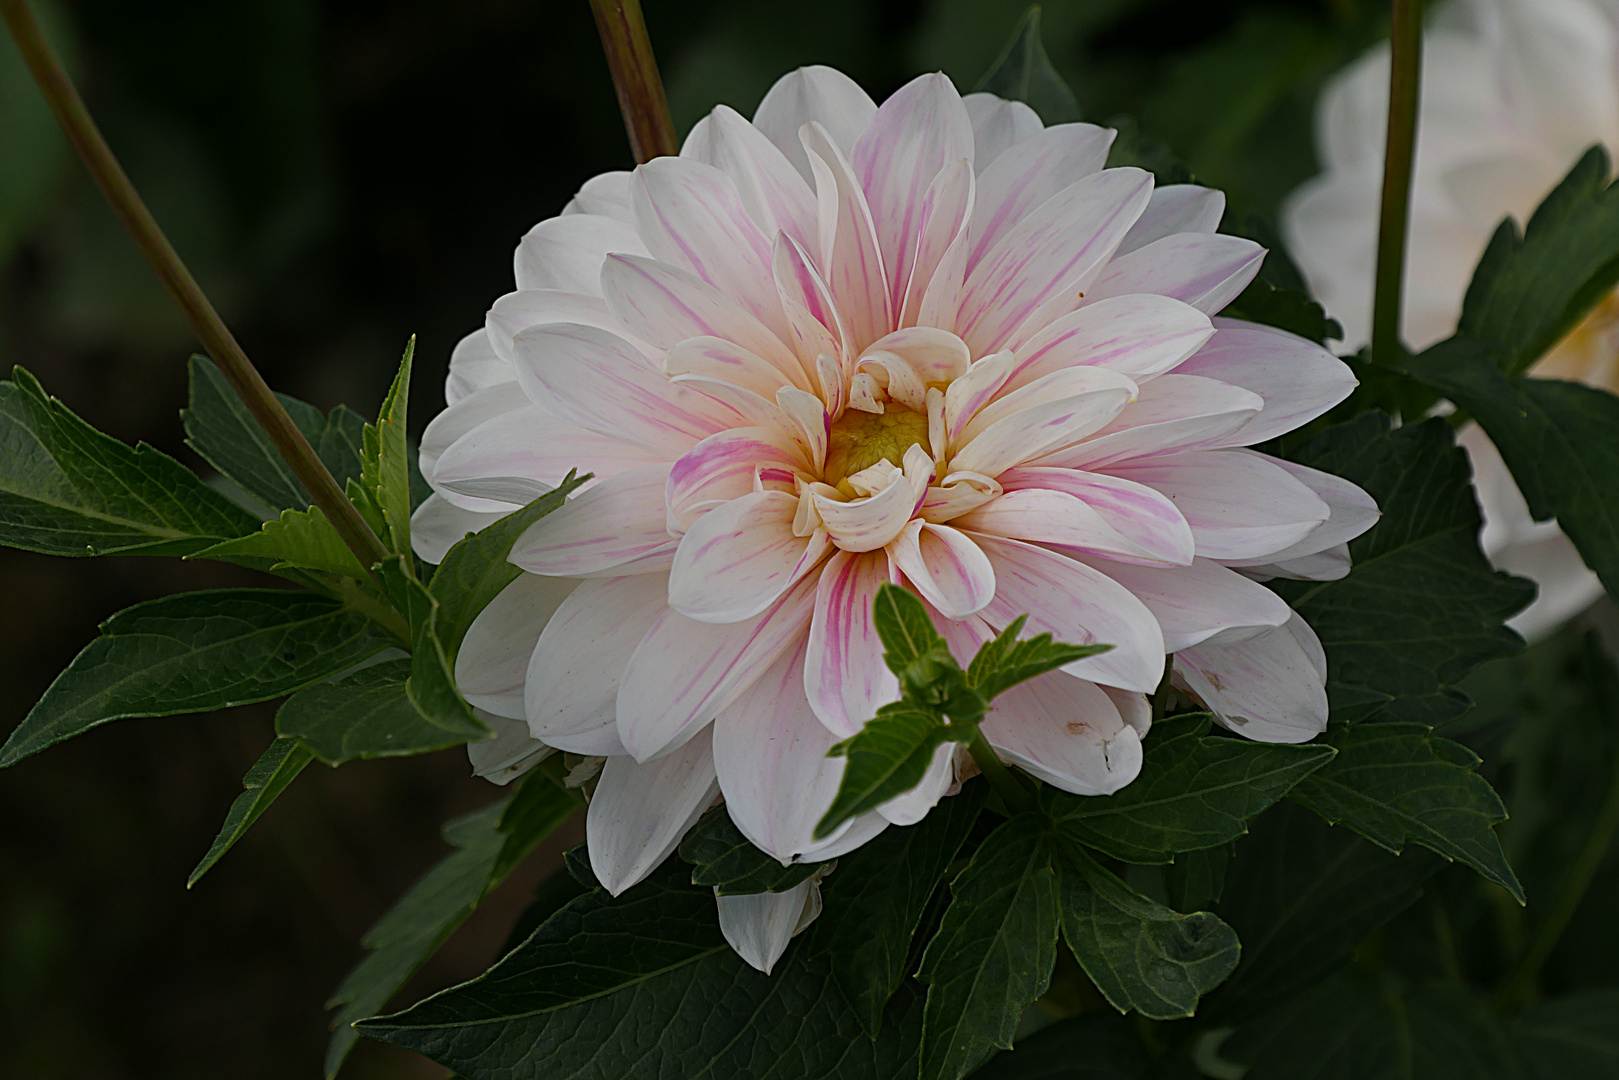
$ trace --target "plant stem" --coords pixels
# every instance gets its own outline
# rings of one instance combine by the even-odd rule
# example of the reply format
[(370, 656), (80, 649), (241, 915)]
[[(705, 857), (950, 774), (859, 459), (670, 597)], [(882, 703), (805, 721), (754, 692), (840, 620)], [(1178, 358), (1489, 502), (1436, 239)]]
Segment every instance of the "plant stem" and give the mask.
[(1009, 813), (1015, 815), (1035, 809), (1036, 805), (1032, 794), (1000, 760), (981, 731), (976, 729), (972, 740), (966, 744), (974, 760), (992, 787), (1001, 797)]
[(233, 386), (256, 421), (265, 430), (293, 472), (354, 553), (367, 568), (386, 556), (386, 549), (355, 508), (241, 348), (161, 230), (120, 165), (47, 41), (25, 0), (0, 0), (0, 11), (30, 71), (73, 146), (128, 233), (182, 311), (196, 336)]
[(606, 54), (633, 154), (638, 164), (645, 163), (656, 157), (678, 155), (679, 145), (641, 9), (640, 0), (591, 0), (591, 5)]
[(1372, 360), (1385, 365), (1397, 362), (1401, 349), (1400, 337), (1409, 203), (1416, 135), (1421, 68), (1422, 0), (1392, 0), (1390, 92), (1376, 268), (1372, 336)]

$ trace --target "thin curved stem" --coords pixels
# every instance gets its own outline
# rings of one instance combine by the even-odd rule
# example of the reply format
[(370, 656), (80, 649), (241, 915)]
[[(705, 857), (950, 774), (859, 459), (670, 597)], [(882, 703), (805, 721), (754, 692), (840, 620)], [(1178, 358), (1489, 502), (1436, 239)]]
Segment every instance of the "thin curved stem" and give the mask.
[(1032, 794), (1000, 759), (988, 742), (981, 730), (976, 730), (972, 740), (967, 743), (968, 749), (983, 775), (1005, 804), (1008, 812), (1013, 815), (1033, 810), (1037, 807)]
[(0, 0), (0, 11), (28, 67), (72, 145), (128, 233), (182, 311), (197, 338), (233, 386), (257, 423), (263, 428), (293, 472), (354, 554), (367, 568), (386, 556), (387, 550), (344, 493), (228, 329), (151, 214), (111, 150), (45, 37), (25, 0)]
[(1392, 0), (1390, 91), (1376, 268), (1372, 336), (1372, 360), (1382, 364), (1396, 363), (1402, 350), (1400, 339), (1406, 245), (1409, 217), (1409, 204), (1417, 126), (1422, 44), (1422, 0)]
[(678, 155), (679, 145), (641, 9), (639, 0), (590, 0), (615, 86), (632, 151), (637, 163), (644, 163), (656, 157)]

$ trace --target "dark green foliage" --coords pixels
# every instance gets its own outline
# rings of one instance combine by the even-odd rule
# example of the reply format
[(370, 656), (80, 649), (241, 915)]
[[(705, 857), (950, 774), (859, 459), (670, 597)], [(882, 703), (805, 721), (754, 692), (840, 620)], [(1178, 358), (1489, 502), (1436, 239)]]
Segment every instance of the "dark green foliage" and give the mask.
[(835, 745), (829, 753), (849, 759), (837, 795), (815, 830), (816, 837), (828, 836), (843, 822), (871, 810), (914, 788), (923, 778), (937, 748), (957, 734), (971, 734), (972, 727), (953, 730), (936, 713), (902, 701), (883, 706), (856, 736)]
[(93, 429), (47, 393), (32, 375), (19, 366), (10, 381), (0, 382), (0, 544), (48, 554), (66, 556), (119, 554), (184, 555), (257, 529), (258, 519), (206, 485), (177, 461), (142, 443), (132, 448)]
[(1435, 725), (1464, 712), (1469, 701), (1454, 685), (1479, 663), (1518, 651), (1522, 641), (1501, 623), (1533, 598), (1533, 585), (1492, 569), (1478, 547), (1479, 516), (1465, 453), (1455, 446), (1449, 424), (1437, 418), (1391, 430), (1385, 417), (1373, 412), (1327, 430), (1292, 455), (1298, 462), (1344, 477), (1371, 493), (1383, 513), (1378, 524), (1349, 544), (1354, 566), (1348, 577), (1328, 582), (1276, 582), (1272, 586), (1303, 616), (1320, 637), (1328, 658), (1328, 692), (1334, 721), (1401, 720)]
[(190, 557), (236, 560), (269, 559), (276, 570), (289, 567), (333, 573), (363, 582), (368, 580), (367, 571), (318, 507), (312, 506), (308, 511), (286, 510), (277, 518), (265, 522), (259, 531), (206, 548)]
[(362, 943), (370, 952), (346, 977), (326, 1006), (338, 1009), (325, 1062), (326, 1077), (334, 1077), (359, 1036), (350, 1024), (379, 1010), (534, 846), (576, 812), (581, 804), (577, 793), (564, 789), (546, 770), (531, 771), (508, 799), (446, 824), (443, 837), (456, 849), (410, 889), (367, 933)]
[(410, 479), (406, 425), (415, 340), (413, 336), (407, 345), (395, 378), (383, 402), (375, 425), (367, 425), (363, 431), (361, 469), (356, 485), (361, 493), (362, 511), (369, 510), (381, 527), (376, 530), (386, 546), (396, 554), (409, 555)]
[(408, 555), (394, 555), (377, 565), (378, 578), (391, 601), (408, 619), (412, 634), (411, 673), (406, 685), (407, 697), (429, 723), (475, 741), (490, 736), (490, 728), (475, 716), (456, 686), (450, 662), (438, 634), (439, 601), (414, 577)]
[(1136, 1080), (1147, 1066), (1148, 1058), (1139, 1040), (1124, 1017), (1106, 1011), (1090, 1013), (1055, 1023), (1019, 1041), (1015, 1050), (998, 1054), (972, 1075), (973, 1080)]
[(187, 879), (187, 888), (192, 887), (246, 832), (258, 818), (291, 783), (313, 759), (312, 753), (295, 738), (278, 737), (248, 772), (242, 782), (244, 791), (231, 805), (224, 824), (208, 851)]
[(328, 597), (285, 590), (231, 589), (171, 596), (129, 607), (103, 623), (102, 635), (90, 643), (57, 679), (0, 750), (0, 768), (114, 719), (208, 711), (272, 699), (292, 692), (355, 665), (393, 643), (375, 623)]
[(814, 862), (798, 863), (786, 867), (751, 844), (734, 825), (724, 805), (711, 808), (688, 832), (679, 845), (680, 858), (693, 866), (691, 880), (694, 885), (715, 887), (720, 894), (742, 894), (785, 891), (794, 887), (817, 871), (823, 864)]
[(1019, 615), (997, 637), (983, 645), (970, 663), (967, 673), (967, 683), (988, 702), (1018, 684), (1078, 660), (1110, 650), (1111, 646), (1082, 646), (1055, 642), (1048, 632), (1025, 639), (1018, 639), (1027, 617)]
[(1451, 860), (1461, 860), (1523, 902), (1523, 893), (1492, 826), (1506, 818), (1505, 806), (1487, 781), (1475, 771), (1481, 759), (1465, 746), (1433, 735), (1431, 729), (1419, 724), (1388, 723), (1339, 728), (1329, 733), (1327, 742), (1338, 750), (1338, 757), (1295, 787), (1289, 797), (1313, 810), (1330, 823), (1344, 825), (1394, 854), (1413, 841)]
[(1534, 1080), (1612, 1080), (1619, 1075), (1619, 987), (1588, 991), (1545, 1002), (1524, 1014), (1514, 1027)]
[(1123, 790), (1106, 797), (1076, 796), (1048, 786), (1041, 791), (1041, 804), (1065, 837), (1131, 863), (1170, 863), (1176, 853), (1216, 847), (1245, 834), (1248, 820), (1273, 803), (1334, 756), (1330, 747), (1263, 744), (1243, 739), (1209, 735), (1212, 720), (1202, 713), (1159, 722), (1146, 739), (1141, 775)]
[(1081, 851), (1073, 851), (1058, 861), (1063, 936), (1086, 972), (1114, 1008), (1162, 1020), (1192, 1016), (1201, 996), (1220, 984), (1237, 965), (1240, 949), (1236, 933), (1216, 915), (1203, 911), (1183, 915), (1164, 907), (1133, 889)]
[(989, 836), (951, 885), (952, 900), (938, 931), (925, 950), (918, 978), (929, 985), (924, 1013), (921, 1071), (922, 1080), (958, 1080), (982, 1062), (993, 1047), (1010, 1048), (1023, 1009), (1046, 991), (1055, 957), (1058, 917), (1057, 883), (1038, 817), (1031, 814), (1011, 819)]
[(1072, 91), (1052, 66), (1041, 38), (1041, 7), (1035, 4), (1027, 10), (999, 58), (993, 63), (976, 88), (1008, 99), (1022, 101), (1034, 109), (1047, 126), (1080, 120), (1079, 105)]
[(327, 765), (336, 766), (351, 760), (406, 756), (464, 744), (471, 737), (466, 733), (448, 730), (427, 720), (408, 696), (407, 687), (412, 667), (409, 659), (383, 661), (335, 680), (308, 687), (291, 696), (276, 713), (277, 734), (298, 740)]
[(1217, 903), (1223, 894), (1227, 866), (1229, 862), (1232, 844), (1178, 853), (1172, 863), (1163, 868), (1164, 885), (1169, 905), (1178, 911), (1189, 912), (1205, 909)]

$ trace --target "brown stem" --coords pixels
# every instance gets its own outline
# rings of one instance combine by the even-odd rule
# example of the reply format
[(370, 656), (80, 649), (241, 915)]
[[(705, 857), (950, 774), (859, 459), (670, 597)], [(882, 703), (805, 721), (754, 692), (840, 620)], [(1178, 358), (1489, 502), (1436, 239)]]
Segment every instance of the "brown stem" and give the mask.
[(1392, 0), (1391, 75), (1376, 268), (1372, 337), (1372, 361), (1382, 364), (1398, 364), (1401, 351), (1400, 337), (1410, 193), (1418, 117), (1422, 40), (1423, 0)]
[(47, 41), (25, 0), (0, 0), (0, 12), (29, 68), (72, 145), (128, 233), (182, 311), (198, 339), (234, 387), (256, 422), (265, 430), (293, 472), (354, 553), (367, 568), (387, 555), (386, 549), (349, 500), (241, 348), (161, 230), (120, 165)]
[(639, 0), (590, 0), (615, 86), (632, 151), (637, 163), (644, 163), (656, 157), (677, 155), (679, 145), (641, 9)]

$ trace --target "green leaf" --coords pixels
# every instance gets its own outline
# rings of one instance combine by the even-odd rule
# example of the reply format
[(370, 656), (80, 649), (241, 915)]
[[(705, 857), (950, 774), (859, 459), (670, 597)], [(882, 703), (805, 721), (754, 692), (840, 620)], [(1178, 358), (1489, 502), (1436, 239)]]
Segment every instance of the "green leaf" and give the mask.
[(1226, 871), (1233, 845), (1225, 845), (1210, 848), (1177, 853), (1172, 863), (1163, 868), (1163, 874), (1166, 896), (1171, 907), (1178, 911), (1191, 912), (1207, 908), (1217, 903), (1223, 894)]
[(1149, 1065), (1148, 1055), (1128, 1021), (1116, 1013), (1098, 1011), (1062, 1020), (1020, 1040), (1015, 1050), (998, 1054), (972, 1075), (973, 1080), (1138, 1080)]
[(1610, 183), (1610, 162), (1602, 145), (1593, 146), (1533, 212), (1521, 236), (1512, 218), (1502, 221), (1481, 258), (1466, 293), (1457, 335), (1490, 343), (1503, 349), (1501, 370), (1509, 374), (1521, 373), (1565, 336), (1619, 281), (1619, 188)]
[(536, 771), (523, 778), (508, 799), (446, 824), (443, 837), (456, 849), (423, 877), (367, 932), (362, 944), (371, 952), (349, 973), (326, 1006), (338, 1010), (325, 1061), (325, 1076), (334, 1077), (359, 1036), (351, 1025), (383, 1007), (525, 855), (580, 808), (580, 798), (543, 771)]
[(1372, 719), (1438, 723), (1463, 713), (1470, 703), (1455, 685), (1481, 662), (1517, 652), (1523, 643), (1503, 622), (1533, 597), (1533, 585), (1492, 569), (1478, 546), (1479, 514), (1471, 484), (1471, 468), (1445, 420), (1436, 418), (1390, 430), (1386, 416), (1370, 413), (1324, 431), (1293, 456), (1296, 461), (1355, 482), (1375, 498), (1383, 514), (1379, 523), (1349, 545), (1354, 567), (1347, 577), (1327, 582), (1275, 582), (1271, 586), (1302, 615), (1322, 640), (1328, 660), (1328, 695), (1334, 720), (1351, 723)]
[(523, 572), (507, 560), (512, 545), (533, 524), (563, 504), (570, 493), (590, 478), (590, 474), (575, 478), (572, 472), (556, 489), (479, 532), (470, 534), (451, 547), (429, 583), (429, 592), (439, 605), (436, 626), (438, 637), (451, 664), (471, 623), (484, 608)]
[(1474, 771), (1481, 760), (1465, 746), (1433, 735), (1431, 729), (1421, 724), (1388, 723), (1335, 729), (1326, 739), (1339, 753), (1335, 759), (1295, 787), (1289, 797), (1319, 814), (1330, 823), (1344, 825), (1396, 855), (1408, 841), (1418, 843), (1449, 860), (1460, 860), (1524, 903), (1522, 888), (1508, 863), (1492, 825), (1506, 819), (1506, 809), (1488, 781)]
[(1064, 837), (1129, 863), (1170, 863), (1176, 854), (1224, 845), (1247, 832), (1247, 821), (1286, 795), (1296, 784), (1332, 759), (1334, 751), (1327, 746), (1256, 743), (1245, 739), (1208, 735), (1212, 720), (1203, 713), (1158, 722), (1146, 740), (1142, 768), (1137, 780), (1110, 796), (1077, 796), (1046, 785), (1041, 792), (1041, 804)]
[(694, 885), (714, 887), (720, 895), (732, 895), (787, 891), (813, 874), (825, 864), (817, 862), (799, 863), (784, 867), (779, 861), (756, 848), (736, 827), (724, 805), (709, 809), (688, 832), (679, 845), (679, 857), (693, 866), (691, 880)]
[(66, 739), (116, 719), (208, 711), (280, 697), (355, 665), (393, 643), (377, 625), (328, 597), (291, 590), (230, 589), (176, 595), (142, 603), (115, 614), (102, 627), (102, 636), (91, 642), (55, 681), (0, 751), (1, 768)]
[(1235, 931), (1211, 912), (1182, 915), (1138, 893), (1076, 847), (1057, 860), (1063, 935), (1081, 965), (1112, 1006), (1123, 1012), (1134, 1010), (1151, 1019), (1170, 1020), (1194, 1015), (1199, 999), (1229, 976), (1238, 963), (1240, 947)]
[(950, 656), (944, 640), (935, 629), (922, 602), (906, 589), (896, 585), (885, 584), (880, 586), (874, 599), (874, 627), (885, 649), (885, 664), (897, 675), (903, 677), (912, 665), (938, 658), (942, 649), (944, 657)]
[(728, 947), (719, 929), (711, 890), (689, 885), (684, 866), (670, 860), (644, 882), (614, 899), (598, 887), (563, 907), (486, 973), (397, 1014), (360, 1023), (363, 1033), (416, 1051), (467, 1077), (499, 1076), (506, 1080), (651, 1080), (674, 1077), (696, 1080), (915, 1080), (920, 994), (906, 986), (889, 1007), (883, 1038), (868, 1040), (838, 993), (825, 962), (808, 959), (802, 941), (793, 943), (771, 977), (753, 970)]
[(1476, 342), (1453, 338), (1410, 360), (1406, 369), (1475, 417), (1500, 452), (1537, 521), (1555, 516), (1586, 562), (1596, 572), (1611, 595), (1619, 595), (1619, 447), (1612, 436), (1619, 422), (1619, 399), (1609, 392), (1566, 381), (1506, 376), (1496, 367), (1497, 352)]
[(1018, 616), (994, 639), (983, 644), (969, 665), (967, 683), (986, 700), (991, 700), (1018, 684), (1077, 660), (1109, 651), (1113, 646), (1101, 644), (1080, 646), (1054, 641), (1050, 633), (1043, 633), (1027, 639), (1017, 639), (1027, 616)]
[(378, 516), (383, 526), (379, 534), (392, 552), (409, 556), (410, 478), (406, 437), (410, 380), (415, 341), (414, 335), (408, 343), (394, 381), (382, 404), (376, 424), (364, 429), (361, 472), (359, 482), (369, 506)]
[(407, 684), (411, 670), (411, 660), (401, 659), (372, 664), (340, 679), (310, 686), (289, 697), (276, 714), (277, 735), (297, 739), (326, 764), (334, 767), (352, 760), (415, 755), (467, 743), (469, 735), (453, 732), (428, 722), (408, 697)]
[(308, 507), (311, 502), (306, 490), (282, 457), (267, 433), (260, 427), (227, 379), (210, 358), (194, 354), (189, 360), (189, 405), (181, 413), (187, 437), (187, 445), (216, 469), (272, 509)]
[(1007, 99), (1022, 101), (1035, 110), (1047, 126), (1080, 120), (1080, 109), (1074, 93), (1052, 65), (1041, 39), (1041, 9), (1039, 5), (1029, 7), (1001, 54), (975, 87), (975, 91), (986, 91)]
[(189, 558), (266, 558), (275, 560), (277, 570), (288, 566), (327, 572), (362, 581), (369, 581), (369, 574), (338, 534), (318, 506), (307, 511), (285, 510), (278, 519), (265, 522), (259, 531), (193, 553)]
[(856, 735), (833, 746), (827, 756), (846, 756), (848, 760), (836, 797), (814, 830), (817, 840), (831, 834), (842, 823), (914, 788), (923, 778), (938, 746), (964, 732), (969, 738), (975, 729), (969, 725), (953, 728), (936, 715), (902, 701), (885, 705)]
[(1058, 924), (1057, 886), (1038, 816), (1029, 813), (1006, 821), (983, 842), (951, 885), (952, 901), (924, 954), (917, 978), (929, 984), (923, 1019), (922, 1080), (959, 1080), (981, 1063), (993, 1047), (1009, 1049), (1024, 1009), (1046, 991), (1055, 959)]
[(1129, 115), (1118, 115), (1109, 119), (1106, 124), (1118, 132), (1108, 154), (1107, 168), (1136, 167), (1152, 172), (1158, 186), (1198, 182), (1197, 178), (1187, 164), (1175, 154), (1168, 144), (1143, 132), (1138, 122)]
[(439, 601), (414, 576), (407, 555), (393, 555), (377, 565), (378, 579), (396, 607), (407, 616), (412, 634), (411, 674), (406, 685), (407, 697), (429, 723), (475, 741), (491, 737), (492, 732), (488, 725), (476, 717), (456, 686), (449, 660), (437, 632)]
[(350, 479), (357, 479), (361, 473), (365, 417), (343, 405), (335, 406), (329, 414), (323, 414), (318, 408), (278, 392), (277, 397), (341, 487), (345, 487)]
[(291, 783), (314, 757), (297, 739), (278, 737), (243, 778), (244, 792), (233, 801), (223, 826), (208, 851), (187, 879), (187, 889), (191, 888), (247, 831), (258, 818)]
[(1345, 829), (1330, 827), (1304, 809), (1284, 802), (1255, 822), (1252, 835), (1240, 843), (1228, 868), (1223, 897), (1215, 910), (1237, 933), (1244, 949), (1235, 974), (1204, 1004), (1203, 1016), (1243, 1019), (1292, 996), (1334, 971), (1365, 936), (1389, 921), (1420, 898), (1422, 884), (1443, 862), (1425, 850), (1411, 850), (1396, 858)]
[(0, 544), (47, 554), (70, 556), (116, 554), (183, 555), (257, 529), (259, 520), (205, 484), (179, 462), (144, 444), (131, 447), (95, 430), (46, 393), (33, 375), (18, 367), (10, 380), (0, 384)]
[(1614, 1023), (1619, 1014), (1619, 988), (1589, 990), (1543, 1003), (1525, 1013), (1516, 1025), (1521, 1047), (1537, 1080), (1611, 1080), (1619, 1075), (1619, 1024)]
[(958, 795), (941, 801), (920, 823), (907, 827), (891, 826), (854, 852), (839, 859), (837, 870), (822, 883), (823, 911), (814, 928), (813, 950), (827, 957), (838, 987), (871, 1038), (879, 1035), (885, 1005), (905, 979), (914, 936), (927, 905), (980, 815), (985, 789), (982, 782), (969, 782)]

